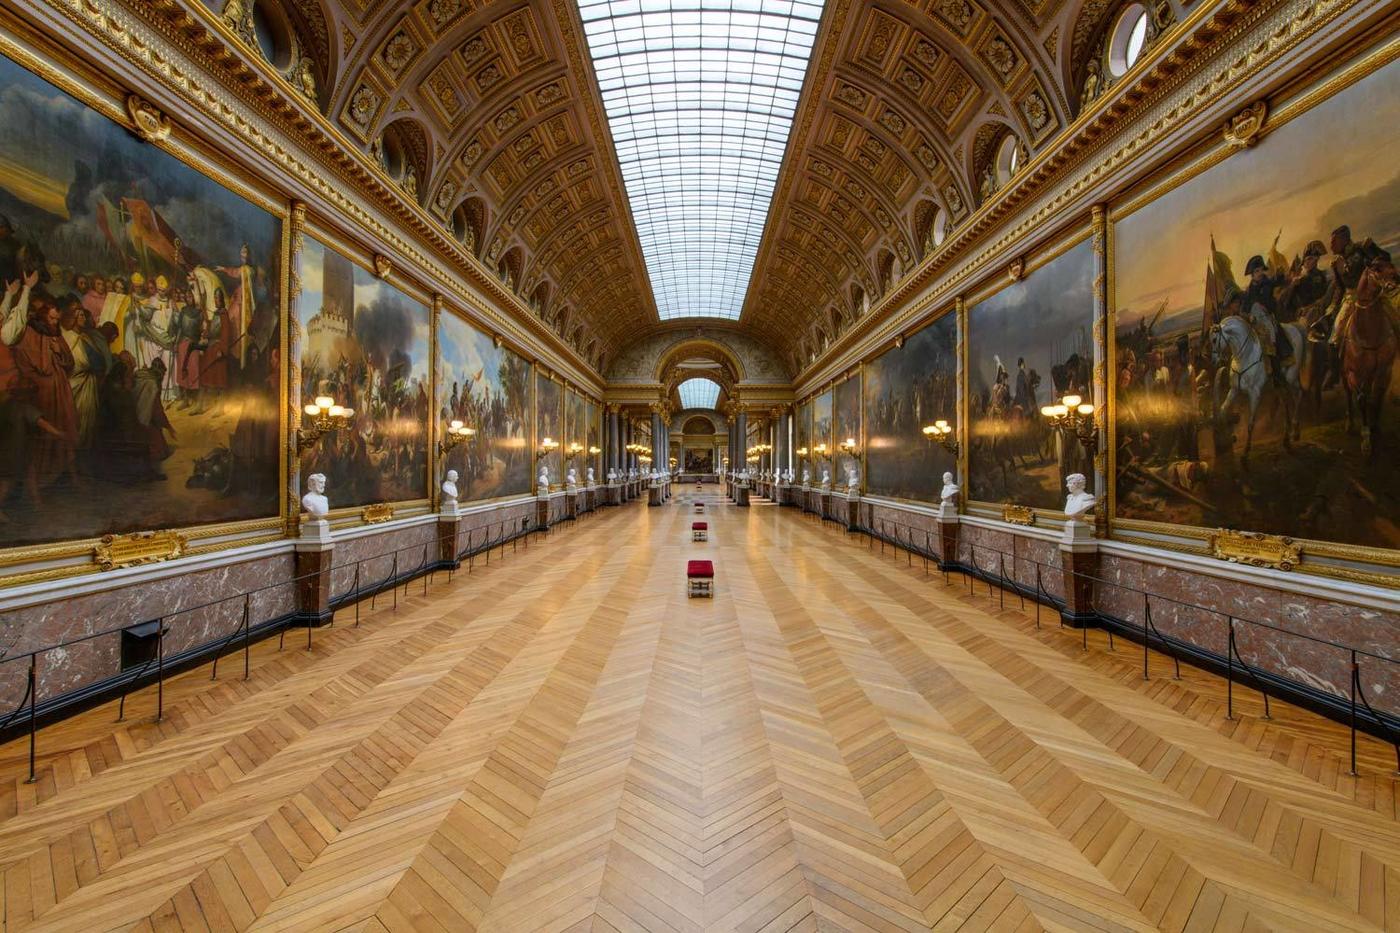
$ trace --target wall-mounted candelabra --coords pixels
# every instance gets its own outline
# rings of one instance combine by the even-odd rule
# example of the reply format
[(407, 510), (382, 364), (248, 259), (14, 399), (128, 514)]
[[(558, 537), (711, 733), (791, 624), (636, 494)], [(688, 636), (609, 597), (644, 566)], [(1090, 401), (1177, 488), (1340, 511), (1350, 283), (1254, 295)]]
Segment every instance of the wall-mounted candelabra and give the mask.
[(448, 425), (440, 442), (440, 451), (445, 454), (468, 440), (475, 435), (475, 429), (465, 426), (461, 420), (453, 419)]
[(858, 446), (855, 439), (849, 437), (840, 442), (839, 448), (845, 455), (855, 457), (858, 453)]
[(955, 430), (946, 419), (940, 419), (922, 428), (922, 432), (927, 439), (936, 442), (955, 457), (959, 454), (960, 444), (956, 437)]
[(1084, 448), (1088, 457), (1092, 459), (1098, 450), (1098, 438), (1094, 415), (1096, 409), (1092, 403), (1084, 402), (1079, 395), (1067, 394), (1058, 403), (1041, 407), (1041, 413), (1047, 420), (1051, 427), (1072, 432)]
[(536, 461), (543, 459), (551, 453), (559, 449), (559, 443), (548, 436), (541, 440), (540, 445), (535, 454)]
[(566, 462), (572, 463), (579, 454), (583, 452), (584, 446), (575, 442), (571, 442), (566, 449)]
[(346, 429), (351, 425), (354, 413), (353, 409), (341, 407), (331, 396), (317, 396), (313, 403), (304, 406), (304, 412), (309, 419), (297, 431), (297, 449), (299, 455), (316, 444), (326, 433)]

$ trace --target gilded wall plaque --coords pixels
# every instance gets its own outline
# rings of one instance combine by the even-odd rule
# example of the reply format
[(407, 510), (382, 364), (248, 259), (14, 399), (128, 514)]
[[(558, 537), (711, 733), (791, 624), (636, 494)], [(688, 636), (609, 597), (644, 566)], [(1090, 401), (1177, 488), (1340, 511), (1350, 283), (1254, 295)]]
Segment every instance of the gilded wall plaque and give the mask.
[(1016, 505), (1005, 505), (1003, 509), (1003, 520), (1009, 523), (1028, 526), (1033, 525), (1036, 519), (1036, 514), (1031, 507)]
[(1301, 560), (1301, 546), (1290, 537), (1221, 529), (1210, 535), (1209, 544), (1210, 553), (1218, 559), (1259, 567), (1270, 567), (1286, 571), (1296, 569)]
[(184, 536), (172, 531), (153, 532), (103, 536), (94, 548), (93, 560), (104, 571), (130, 566), (163, 561), (183, 556), (188, 542)]
[(361, 518), (364, 523), (382, 523), (392, 520), (394, 516), (394, 509), (391, 503), (379, 503), (363, 507)]

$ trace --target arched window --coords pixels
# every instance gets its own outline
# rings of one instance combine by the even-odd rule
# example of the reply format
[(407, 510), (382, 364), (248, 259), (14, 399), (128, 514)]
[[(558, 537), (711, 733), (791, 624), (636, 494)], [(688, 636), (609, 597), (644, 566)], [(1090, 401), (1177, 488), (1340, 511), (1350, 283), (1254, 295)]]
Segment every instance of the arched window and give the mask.
[(1132, 3), (1125, 7), (1118, 17), (1110, 34), (1107, 61), (1109, 73), (1116, 78), (1125, 75), (1140, 58), (1148, 37), (1149, 16), (1146, 7), (1138, 3)]
[(998, 148), (995, 161), (998, 187), (1005, 185), (1016, 173), (1021, 168), (1019, 146), (1017, 138), (1012, 134), (1008, 133), (1003, 139)]
[(940, 207), (936, 212), (931, 229), (931, 238), (932, 244), (935, 248), (942, 245), (946, 238), (948, 225), (948, 213)]

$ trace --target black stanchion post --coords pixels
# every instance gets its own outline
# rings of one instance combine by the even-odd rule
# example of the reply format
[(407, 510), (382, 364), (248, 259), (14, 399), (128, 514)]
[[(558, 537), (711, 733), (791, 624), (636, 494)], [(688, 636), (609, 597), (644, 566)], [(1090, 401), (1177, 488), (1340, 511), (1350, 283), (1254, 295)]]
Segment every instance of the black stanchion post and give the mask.
[(1233, 671), (1235, 648), (1234, 631), (1234, 618), (1230, 616), (1227, 620), (1227, 710), (1226, 719), (1233, 721)]
[(37, 732), (36, 723), (37, 681), (37, 653), (30, 655), (31, 659), (28, 675), (29, 701), (29, 747), (28, 751), (29, 765), (29, 772), (25, 783), (32, 784), (37, 781), (36, 772)]
[(1349, 710), (1350, 754), (1350, 767), (1349, 774), (1354, 777), (1358, 774), (1357, 765), (1356, 712), (1357, 696), (1359, 685), (1359, 671), (1356, 651), (1353, 649), (1350, 653), (1350, 687)]
[(162, 721), (163, 715), (163, 646), (165, 627), (164, 619), (158, 620), (157, 637), (158, 696), (157, 711), (155, 719), (158, 723)]

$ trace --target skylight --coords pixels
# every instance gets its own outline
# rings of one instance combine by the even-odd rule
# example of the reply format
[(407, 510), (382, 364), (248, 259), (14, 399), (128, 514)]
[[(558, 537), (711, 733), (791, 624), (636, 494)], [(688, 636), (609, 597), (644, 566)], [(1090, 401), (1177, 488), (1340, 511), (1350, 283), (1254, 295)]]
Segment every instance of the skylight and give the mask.
[(696, 378), (687, 380), (679, 384), (677, 390), (681, 404), (684, 409), (714, 409), (717, 403), (720, 387), (715, 383), (707, 379)]
[(739, 318), (825, 0), (579, 0), (580, 10), (660, 318), (697, 317)]

